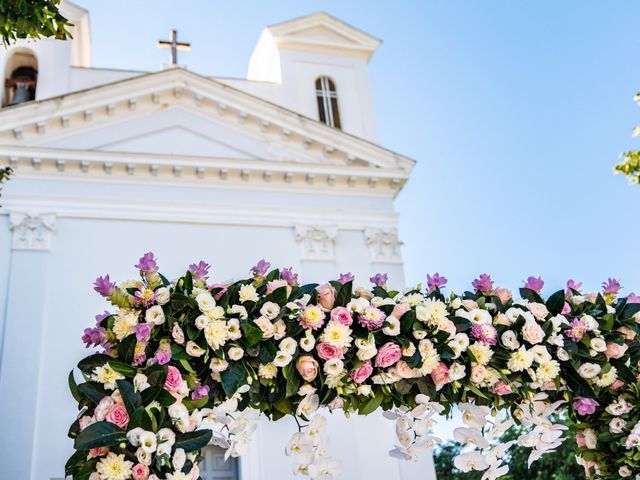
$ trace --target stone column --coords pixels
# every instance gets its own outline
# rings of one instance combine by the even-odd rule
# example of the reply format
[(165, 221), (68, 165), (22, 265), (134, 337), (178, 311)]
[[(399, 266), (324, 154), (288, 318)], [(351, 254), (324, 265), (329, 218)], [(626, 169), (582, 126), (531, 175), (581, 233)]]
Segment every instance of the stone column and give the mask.
[(0, 410), (3, 414), (3, 433), (0, 437), (0, 463), (3, 467), (3, 477), (12, 478), (31, 479), (35, 440), (39, 381), (45, 312), (47, 269), (52, 237), (55, 230), (56, 215), (18, 212), (10, 212), (10, 227), (13, 234), (4, 331), (0, 353)]
[(336, 267), (334, 251), (334, 247), (338, 230), (337, 227), (328, 225), (296, 225), (294, 229), (296, 241), (298, 242), (300, 248), (301, 272), (301, 279), (302, 283), (323, 282), (334, 279)]

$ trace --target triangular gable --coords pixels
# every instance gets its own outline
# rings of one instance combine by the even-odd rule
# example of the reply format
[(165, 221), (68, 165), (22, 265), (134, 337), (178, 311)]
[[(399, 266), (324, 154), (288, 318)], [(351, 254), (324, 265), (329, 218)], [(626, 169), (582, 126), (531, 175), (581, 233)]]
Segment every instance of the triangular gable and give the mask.
[(291, 161), (372, 166), (409, 173), (413, 166), (413, 161), (365, 140), (325, 125), (317, 121), (209, 78), (204, 77), (180, 68), (173, 68), (124, 80), (53, 98), (18, 105), (0, 110), (0, 145), (33, 146), (54, 145), (62, 139), (104, 128), (163, 110), (179, 109), (194, 113), (224, 127), (251, 137), (268, 146), (273, 158), (278, 157), (278, 148), (288, 151)]

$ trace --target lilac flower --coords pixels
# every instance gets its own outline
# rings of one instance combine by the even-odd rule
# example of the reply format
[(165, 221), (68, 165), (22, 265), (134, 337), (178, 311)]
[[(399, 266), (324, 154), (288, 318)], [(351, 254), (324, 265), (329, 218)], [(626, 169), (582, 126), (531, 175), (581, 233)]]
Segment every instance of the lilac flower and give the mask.
[(100, 326), (100, 324), (102, 321), (112, 315), (111, 314), (111, 313), (105, 310), (104, 312), (95, 316), (96, 324), (96, 326)]
[(134, 266), (142, 272), (148, 274), (156, 273), (158, 270), (158, 268), (154, 254), (151, 252), (147, 252), (139, 259), (139, 263)]
[(497, 341), (497, 331), (495, 327), (489, 324), (473, 324), (471, 332), (472, 337), (476, 339), (480, 343), (488, 346), (492, 346), (496, 345)]
[(151, 324), (147, 323), (143, 323), (132, 326), (131, 329), (135, 332), (137, 341), (145, 343), (149, 341), (151, 330)]
[(524, 287), (532, 290), (539, 294), (541, 291), (544, 285), (544, 281), (539, 277), (529, 276), (524, 286)]
[(430, 293), (445, 286), (447, 283), (447, 278), (443, 276), (440, 276), (437, 271), (433, 276), (427, 274), (427, 285)]
[(261, 259), (250, 271), (252, 272), (255, 277), (264, 277), (267, 272), (271, 266), (270, 263), (263, 259)]
[(86, 348), (89, 348), (93, 346), (97, 346), (102, 345), (106, 337), (104, 328), (98, 326), (98, 327), (84, 329), (82, 340), (85, 344)]
[(285, 280), (290, 286), (294, 286), (298, 284), (298, 274), (293, 272), (292, 268), (291, 267), (282, 269), (281, 274), (280, 272), (281, 279)]
[(168, 363), (171, 359), (172, 355), (171, 347), (168, 344), (164, 343), (159, 346), (154, 356), (154, 363), (161, 365)]
[(214, 300), (219, 300), (227, 291), (227, 285), (217, 283), (209, 286), (209, 290), (210, 292), (214, 290), (219, 290), (214, 296)]
[(627, 298), (627, 303), (632, 304), (636, 303), (640, 303), (640, 295), (635, 295), (633, 292), (629, 294)]
[(192, 400), (197, 400), (201, 398), (207, 397), (209, 393), (209, 386), (204, 385), (198, 385), (194, 390), (191, 395)]
[(197, 264), (193, 264), (189, 265), (188, 271), (192, 272), (192, 277), (194, 282), (205, 281), (208, 277), (210, 267), (211, 266), (202, 260)]
[(472, 285), (475, 290), (484, 293), (489, 293), (493, 288), (493, 282), (491, 278), (488, 274), (483, 273), (476, 279), (472, 283)]
[(595, 400), (590, 398), (582, 397), (576, 397), (572, 405), (579, 415), (583, 416), (588, 415), (595, 413), (596, 407), (600, 404)]
[(154, 304), (157, 299), (157, 293), (151, 289), (144, 286), (145, 285), (140, 285), (134, 294), (134, 298), (135, 302), (139, 305), (144, 305), (142, 306), (148, 307)]
[(570, 295), (574, 294), (570, 291), (573, 290), (579, 291), (582, 287), (582, 282), (577, 282), (570, 278), (567, 282), (567, 293)]
[(618, 280), (613, 278), (609, 278), (607, 282), (602, 283), (603, 289), (603, 293), (607, 295), (614, 295), (618, 294), (622, 287)]
[(565, 331), (565, 335), (576, 342), (580, 342), (588, 330), (587, 324), (582, 320), (578, 319), (574, 319), (570, 324), (570, 328)]
[(386, 287), (386, 283), (388, 279), (388, 275), (386, 274), (378, 273), (369, 279), (373, 284), (374, 284), (379, 287), (384, 288)]
[(95, 281), (94, 286), (94, 290), (104, 297), (110, 297), (114, 294), (116, 290), (116, 286), (115, 282), (111, 282), (108, 273), (107, 275), (98, 277)]
[(349, 272), (345, 274), (340, 274), (340, 276), (338, 280), (338, 282), (344, 285), (345, 284), (353, 281), (354, 279), (354, 275), (350, 272)]

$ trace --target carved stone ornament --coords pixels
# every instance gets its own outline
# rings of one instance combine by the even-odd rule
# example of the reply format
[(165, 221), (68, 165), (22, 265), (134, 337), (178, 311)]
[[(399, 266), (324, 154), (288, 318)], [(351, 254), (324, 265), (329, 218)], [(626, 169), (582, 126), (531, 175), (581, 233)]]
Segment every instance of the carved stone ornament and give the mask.
[(323, 226), (297, 225), (295, 228), (295, 237), (300, 246), (301, 251), (300, 255), (302, 260), (334, 261), (334, 247), (337, 230), (336, 226)]
[(52, 237), (55, 230), (56, 220), (56, 215), (52, 213), (41, 214), (37, 213), (10, 212), (10, 227), (13, 233), (13, 239), (12, 248), (15, 250), (23, 250), (46, 251), (50, 250)]
[(366, 242), (369, 247), (371, 260), (374, 262), (387, 263), (402, 263), (400, 248), (402, 244), (398, 238), (397, 229), (392, 229), (366, 228), (365, 235)]

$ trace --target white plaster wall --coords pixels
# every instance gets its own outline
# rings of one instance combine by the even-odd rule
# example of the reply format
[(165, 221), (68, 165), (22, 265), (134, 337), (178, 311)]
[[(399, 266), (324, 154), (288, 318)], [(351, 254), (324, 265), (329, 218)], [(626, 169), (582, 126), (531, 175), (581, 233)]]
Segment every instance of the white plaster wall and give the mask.
[(70, 67), (69, 91), (78, 91), (105, 84), (114, 82), (144, 74), (144, 72), (122, 70), (110, 69), (92, 68)]

